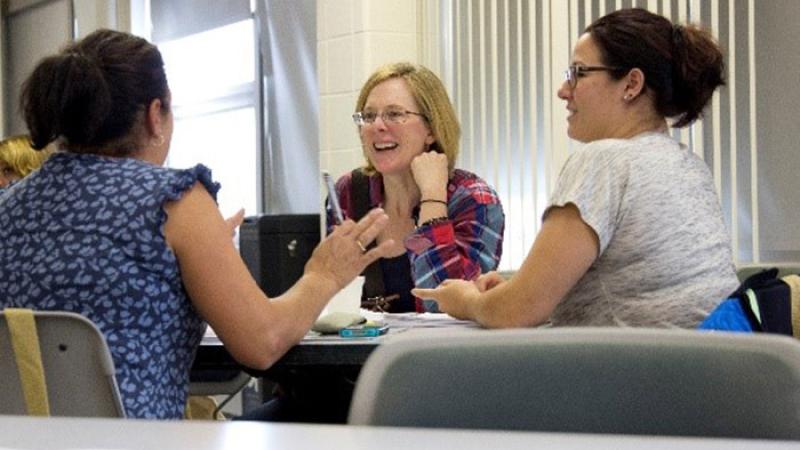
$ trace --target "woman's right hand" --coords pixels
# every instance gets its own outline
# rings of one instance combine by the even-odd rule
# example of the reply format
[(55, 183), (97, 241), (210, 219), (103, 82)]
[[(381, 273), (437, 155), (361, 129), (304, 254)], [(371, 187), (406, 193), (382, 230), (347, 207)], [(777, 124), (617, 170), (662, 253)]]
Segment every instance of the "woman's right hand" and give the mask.
[(357, 223), (347, 220), (335, 228), (315, 249), (305, 267), (305, 275), (318, 274), (336, 283), (337, 290), (346, 286), (370, 264), (377, 259), (388, 255), (393, 245), (393, 240), (385, 241), (369, 251), (363, 251), (378, 235), (388, 223), (388, 217), (382, 209), (377, 208), (372, 210)]

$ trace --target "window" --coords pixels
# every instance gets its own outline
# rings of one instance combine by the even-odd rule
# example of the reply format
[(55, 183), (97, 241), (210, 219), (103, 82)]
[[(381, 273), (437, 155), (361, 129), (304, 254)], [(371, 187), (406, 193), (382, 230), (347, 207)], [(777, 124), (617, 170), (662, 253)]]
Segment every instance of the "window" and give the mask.
[(182, 168), (201, 163), (211, 168), (215, 180), (222, 184), (218, 200), (223, 215), (227, 217), (243, 206), (249, 215), (259, 212), (258, 196), (257, 125), (256, 109), (257, 105), (254, 26), (252, 18), (159, 44), (165, 63), (168, 80), (171, 88), (175, 128), (167, 166)]

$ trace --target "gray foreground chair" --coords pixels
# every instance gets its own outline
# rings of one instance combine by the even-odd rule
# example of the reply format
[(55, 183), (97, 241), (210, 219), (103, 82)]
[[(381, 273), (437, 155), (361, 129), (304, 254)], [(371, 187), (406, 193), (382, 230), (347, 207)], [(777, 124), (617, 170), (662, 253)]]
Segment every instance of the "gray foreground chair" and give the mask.
[[(103, 335), (91, 321), (80, 315), (68, 312), (36, 311), (34, 314), (46, 381), (51, 416), (106, 417), (125, 417), (115, 377), (114, 365)], [(27, 412), (5, 315), (0, 311), (0, 409), (0, 414), (10, 414), (25, 415)]]
[(773, 335), (714, 333), (684, 330), (563, 328), (490, 331), (486, 330), (463, 330), (445, 335), (422, 333), (399, 335), (376, 349), (361, 371), (350, 410), (349, 424), (363, 425), (427, 427), (726, 437), (774, 439), (800, 439), (800, 344), (791, 338)]

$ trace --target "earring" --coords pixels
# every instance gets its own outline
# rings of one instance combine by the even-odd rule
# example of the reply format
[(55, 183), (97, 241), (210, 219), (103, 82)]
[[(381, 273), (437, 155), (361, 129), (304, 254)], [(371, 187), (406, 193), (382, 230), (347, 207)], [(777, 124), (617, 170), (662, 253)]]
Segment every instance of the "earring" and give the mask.
[(152, 146), (160, 146), (164, 144), (165, 139), (163, 135), (159, 134), (158, 137), (157, 141), (155, 144), (151, 143)]
[(634, 97), (630, 94), (626, 94), (623, 98), (623, 100), (628, 101), (629, 101)]

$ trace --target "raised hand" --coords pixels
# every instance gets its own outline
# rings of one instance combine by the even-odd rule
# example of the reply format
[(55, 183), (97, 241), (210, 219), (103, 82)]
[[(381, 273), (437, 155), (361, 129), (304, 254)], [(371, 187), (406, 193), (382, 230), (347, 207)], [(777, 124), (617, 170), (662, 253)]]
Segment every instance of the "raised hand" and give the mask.
[(415, 181), (420, 191), (422, 199), (447, 200), (447, 185), (449, 176), (448, 169), (448, 160), (446, 154), (429, 151), (416, 156), (411, 163), (411, 171)]
[(315, 249), (305, 267), (306, 274), (317, 273), (335, 282), (339, 289), (347, 285), (371, 263), (377, 259), (388, 255), (394, 243), (394, 240), (387, 240), (371, 250), (366, 251), (367, 246), (373, 241), (388, 223), (388, 217), (382, 209), (376, 208), (371, 211), (357, 223), (348, 219), (334, 229)]

